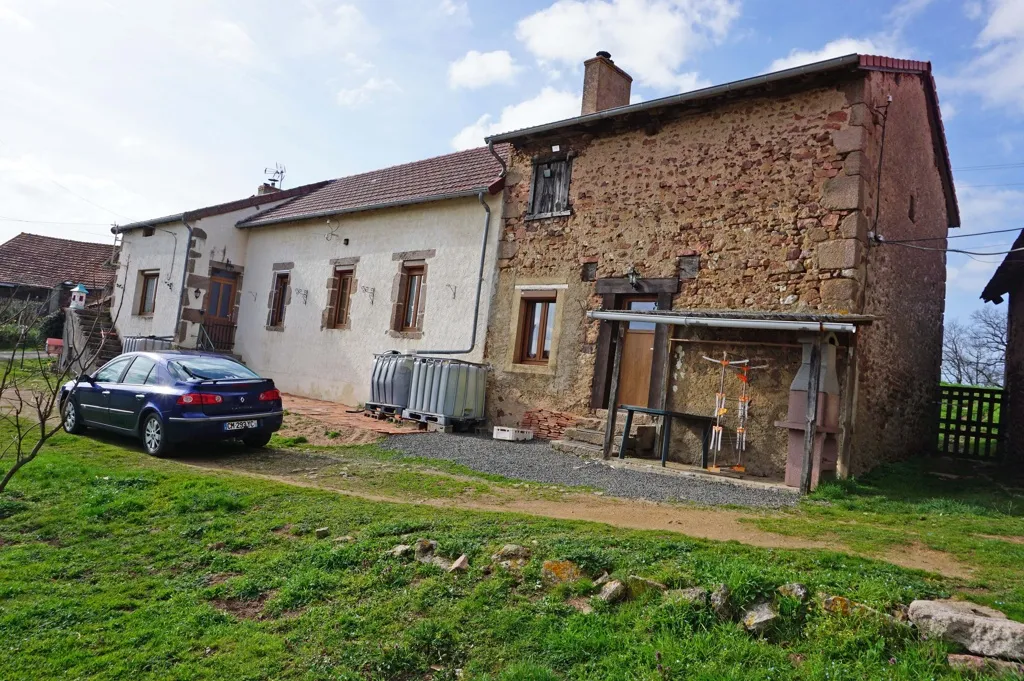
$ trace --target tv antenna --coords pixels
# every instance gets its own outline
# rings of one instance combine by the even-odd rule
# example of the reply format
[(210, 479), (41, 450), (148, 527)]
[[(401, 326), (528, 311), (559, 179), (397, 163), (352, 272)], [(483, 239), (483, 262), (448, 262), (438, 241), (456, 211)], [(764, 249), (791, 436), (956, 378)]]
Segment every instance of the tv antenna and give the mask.
[(278, 189), (282, 188), (284, 179), (286, 172), (286, 167), (279, 163), (275, 163), (273, 168), (268, 167), (263, 170), (268, 179), (267, 184)]

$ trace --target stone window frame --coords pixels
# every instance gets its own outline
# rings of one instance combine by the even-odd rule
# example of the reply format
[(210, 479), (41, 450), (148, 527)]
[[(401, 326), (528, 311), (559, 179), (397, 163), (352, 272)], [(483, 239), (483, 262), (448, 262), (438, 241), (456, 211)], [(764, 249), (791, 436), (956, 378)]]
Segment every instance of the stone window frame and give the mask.
[[(276, 263), (272, 266), (273, 272), (270, 291), (268, 297), (268, 313), (266, 330), (273, 331), (283, 331), (287, 312), (287, 308), (291, 301), (292, 285), (292, 272), (295, 263), (287, 263)], [(286, 279), (282, 298), (278, 296), (279, 283), (282, 278)], [(275, 309), (275, 304), (280, 306)]]
[[(423, 338), (429, 272), (428, 261), (436, 255), (436, 249), (410, 251), (393, 253), (392, 260), (398, 263), (398, 269), (393, 282), (391, 299), (392, 310), (388, 334), (393, 338), (418, 339)], [(403, 323), (405, 307), (403, 303), (406, 299), (408, 286), (408, 272), (411, 268), (420, 272), (420, 283), (417, 299), (415, 326), (403, 329)]]
[[(509, 341), (504, 364), (505, 372), (546, 375), (554, 375), (557, 367), (564, 311), (568, 293), (568, 283), (562, 279), (543, 278), (523, 281), (516, 284), (513, 291), (508, 337)], [(518, 361), (523, 331), (522, 327), (524, 306), (523, 301), (537, 295), (553, 294), (555, 305), (554, 321), (551, 339), (551, 350), (546, 363), (523, 363)]]
[[(327, 281), (327, 305), (323, 312), (321, 330), (346, 330), (351, 328), (351, 308), (353, 295), (357, 288), (356, 267), (360, 257), (354, 257), (331, 259), (332, 272)], [(339, 320), (339, 314), (343, 309), (339, 307), (340, 285), (342, 276), (350, 277), (347, 304), (344, 308), (344, 318)]]
[[(565, 152), (535, 156), (531, 161), (532, 166), (526, 212), (524, 216), (526, 220), (533, 220), (572, 216), (572, 209), (569, 196), (572, 174), (572, 170), (574, 154)], [(539, 166), (560, 162), (565, 162), (564, 199), (564, 208), (560, 210), (541, 213), (534, 212), (535, 191), (537, 184)]]
[[(133, 315), (138, 317), (151, 318), (155, 315), (155, 312), (159, 290), (160, 269), (150, 269), (148, 270), (138, 270), (137, 274), (138, 278), (135, 293), (135, 301), (133, 307)], [(151, 310), (145, 310), (146, 293), (147, 287), (151, 283), (153, 290), (153, 301)]]

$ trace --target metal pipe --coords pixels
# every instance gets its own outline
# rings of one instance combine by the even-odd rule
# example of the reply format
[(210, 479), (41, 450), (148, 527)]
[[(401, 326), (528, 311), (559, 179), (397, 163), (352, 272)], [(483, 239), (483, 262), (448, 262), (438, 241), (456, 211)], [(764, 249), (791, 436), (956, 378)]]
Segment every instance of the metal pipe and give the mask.
[(189, 254), (191, 251), (192, 246), (193, 228), (182, 215), (181, 222), (187, 228), (186, 253), (183, 262), (183, 270), (180, 289), (178, 293), (178, 300), (177, 313), (172, 334), (172, 338), (177, 338), (178, 330), (180, 325), (184, 301), (184, 295), (188, 273)]
[(468, 348), (455, 350), (415, 350), (416, 355), (447, 355), (470, 354), (475, 348), (478, 326), (482, 288), (484, 277), (491, 210), (486, 201), (486, 191), (479, 191), (477, 197), (485, 212), (485, 217), (479, 263), (479, 269), (477, 281), (470, 343)]
[(588, 317), (592, 319), (611, 321), (633, 321), (682, 326), (792, 331), (817, 332), (824, 331), (843, 333), (856, 333), (856, 325), (851, 323), (783, 320), (725, 318), (714, 318), (687, 316), (640, 314), (625, 312), (597, 310), (587, 312)]

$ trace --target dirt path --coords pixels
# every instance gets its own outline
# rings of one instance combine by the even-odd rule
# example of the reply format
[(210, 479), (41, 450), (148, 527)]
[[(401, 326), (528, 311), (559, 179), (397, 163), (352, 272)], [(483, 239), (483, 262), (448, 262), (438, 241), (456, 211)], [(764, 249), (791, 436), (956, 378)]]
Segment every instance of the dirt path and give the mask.
[[(333, 483), (331, 476), (317, 473), (338, 464), (337, 458), (294, 451), (275, 451), (266, 457), (226, 456), (180, 459), (180, 463), (197, 469), (214, 470), (301, 487), (324, 489), (348, 496), (374, 501), (496, 512), (515, 512), (540, 517), (597, 522), (630, 529), (669, 531), (693, 537), (718, 541), (733, 541), (764, 548), (797, 549), (825, 549), (860, 555), (847, 547), (832, 541), (787, 536), (764, 531), (745, 521), (759, 518), (774, 512), (748, 512), (725, 509), (696, 508), (681, 505), (604, 497), (585, 493), (564, 493), (558, 498), (539, 498), (517, 487), (488, 483), (499, 494), (464, 497), (423, 498), (423, 494), (409, 495), (379, 494), (345, 485)], [(908, 568), (918, 569), (960, 579), (972, 579), (972, 570), (948, 554), (917, 545), (874, 557)], [(457, 480), (472, 480), (426, 468), (422, 472)]]

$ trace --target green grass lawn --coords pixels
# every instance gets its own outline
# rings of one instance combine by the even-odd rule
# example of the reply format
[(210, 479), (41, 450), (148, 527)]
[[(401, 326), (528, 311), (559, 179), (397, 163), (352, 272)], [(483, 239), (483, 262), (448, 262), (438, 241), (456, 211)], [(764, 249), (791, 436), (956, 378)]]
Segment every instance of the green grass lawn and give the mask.
[[(973, 568), (978, 582), (970, 593), (973, 600), (993, 606), (1018, 619), (1024, 620), (1024, 490), (1007, 483), (1007, 478), (994, 467), (983, 477), (950, 477), (936, 474), (926, 459), (886, 466), (860, 480), (823, 484), (808, 502), (789, 512), (753, 521), (762, 529), (784, 534), (818, 538), (832, 538), (856, 550), (872, 553), (918, 544), (951, 554), (964, 565)], [(970, 471), (972, 464), (963, 461), (957, 468)]]
[[(594, 524), (373, 502), (250, 478), (199, 471), (148, 457), (121, 443), (60, 435), (0, 499), (0, 679), (456, 679), (518, 680), (571, 679), (962, 679), (945, 666), (946, 647), (869, 613), (840, 616), (784, 599), (778, 624), (761, 638), (688, 606), (664, 602), (656, 592), (613, 607), (595, 601), (593, 613), (583, 614), (566, 601), (595, 593), (591, 580), (549, 588), (540, 580), (540, 563), (544, 558), (573, 559), (592, 579), (606, 569), (616, 575), (641, 574), (675, 587), (729, 585), (740, 607), (790, 581), (803, 581), (812, 591), (847, 596), (884, 612), (917, 598), (949, 595), (950, 582), (879, 562), (826, 551), (782, 551), (687, 539), (677, 534), (627, 531)], [(442, 556), (469, 555), (470, 572), (453, 576), (431, 566), (383, 555), (387, 548), (422, 537), (436, 539)], [(527, 545), (535, 556), (520, 575), (483, 571), (491, 553), (506, 542)], [(817, 513), (855, 503), (844, 497), (800, 513)], [(316, 539), (312, 530), (329, 526), (330, 538)]]

